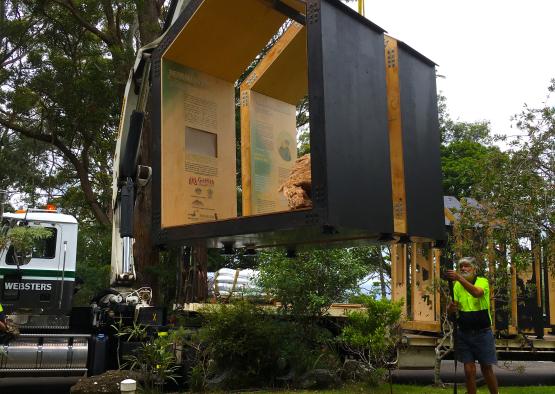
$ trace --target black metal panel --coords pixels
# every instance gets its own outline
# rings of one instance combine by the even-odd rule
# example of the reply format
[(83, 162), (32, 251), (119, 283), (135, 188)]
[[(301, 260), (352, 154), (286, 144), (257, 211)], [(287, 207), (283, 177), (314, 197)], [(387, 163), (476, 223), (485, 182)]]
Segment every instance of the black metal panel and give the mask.
[[(325, 179), (329, 225), (363, 229), (376, 232), (393, 233), (391, 182), (388, 135), (384, 45), (383, 30), (367, 21), (339, 2), (329, 0), (321, 2), (320, 16), (315, 23), (311, 23), (310, 6), (319, 2), (309, 2), (309, 14), (307, 18), (309, 26), (309, 73), (311, 128), (311, 144), (314, 162), (325, 164)], [(310, 48), (318, 43), (321, 38), (321, 60), (313, 57)], [(314, 87), (321, 87), (321, 91), (314, 93)], [(319, 73), (311, 73), (316, 66)], [(317, 25), (319, 30), (314, 29), (312, 25)]]
[(438, 121), (435, 64), (404, 44), (399, 41), (399, 71), (404, 163), (406, 199), (407, 207), (407, 227), (409, 236), (440, 240), (445, 240), (443, 197), (441, 178), (440, 143), (439, 125)]

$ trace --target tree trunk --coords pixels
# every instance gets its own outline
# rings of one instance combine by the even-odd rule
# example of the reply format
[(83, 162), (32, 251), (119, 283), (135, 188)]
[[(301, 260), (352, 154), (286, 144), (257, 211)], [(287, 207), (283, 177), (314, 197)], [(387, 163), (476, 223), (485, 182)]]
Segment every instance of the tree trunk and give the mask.
[(183, 294), (183, 300), (185, 303), (196, 302), (204, 302), (207, 298), (207, 247), (201, 242), (196, 243), (187, 257), (183, 262), (183, 287), (181, 290), (181, 294)]
[(137, 8), (137, 15), (139, 23), (139, 27), (141, 46), (143, 46), (155, 40), (160, 34), (160, 26), (159, 21), (160, 11), (156, 0), (136, 0)]
[[(158, 282), (156, 276), (147, 268), (159, 265), (159, 251), (152, 241), (152, 182), (150, 182), (143, 188), (138, 190), (134, 213), (134, 235), (135, 240), (134, 249), (134, 259), (137, 276), (137, 283), (143, 285), (151, 287), (154, 294), (158, 294)], [(150, 117), (146, 113), (142, 134), (140, 149), (140, 164), (148, 166), (152, 166), (152, 131), (150, 123)]]
[[(152, 216), (153, 212), (152, 201), (152, 181), (144, 189), (138, 190), (134, 213), (134, 229), (135, 237), (134, 254), (138, 283), (146, 285), (152, 288), (154, 294), (160, 294), (158, 279), (151, 268), (159, 265), (160, 261), (159, 249), (154, 245), (153, 240)], [(160, 27), (158, 21), (159, 14), (155, 0), (136, 0), (141, 44), (145, 45), (155, 39), (160, 33)], [(152, 135), (151, 120), (149, 114), (149, 102), (146, 110), (139, 152), (139, 164), (152, 167)]]
[(386, 300), (387, 296), (385, 279), (385, 275), (384, 272), (386, 263), (383, 257), (382, 251), (382, 247), (379, 247), (379, 275), (381, 291), (381, 298)]

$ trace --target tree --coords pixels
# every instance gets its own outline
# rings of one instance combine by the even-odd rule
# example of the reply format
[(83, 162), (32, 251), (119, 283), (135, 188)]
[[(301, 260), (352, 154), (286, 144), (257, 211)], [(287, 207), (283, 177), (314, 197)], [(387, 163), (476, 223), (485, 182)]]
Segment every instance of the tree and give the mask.
[(350, 251), (356, 259), (367, 266), (368, 268), (367, 274), (372, 274), (377, 273), (379, 278), (380, 290), (380, 295), (382, 299), (386, 299), (388, 287), (387, 284), (386, 276), (391, 277), (391, 269), (389, 248), (375, 245), (376, 246), (369, 246), (352, 248)]
[(39, 165), (35, 170), (42, 176), (49, 171), (57, 176), (63, 192), (73, 186), (79, 186), (85, 204), (99, 223), (108, 227), (111, 222), (111, 176), (113, 151), (120, 108), (127, 76), (137, 47), (149, 42), (159, 34), (161, 6), (160, 1), (86, 1), (64, 0), (16, 1), (2, 1), (1, 16), (6, 33), (3, 37), (0, 58), (2, 62), (0, 124), (14, 138), (35, 141), (52, 150), (54, 166)]
[[(510, 145), (505, 154), (495, 154), (486, 167), (486, 171), (477, 191), (476, 196), (489, 203), (499, 219), (509, 227), (511, 232), (516, 235), (521, 234), (529, 236), (540, 236), (547, 239), (553, 239), (555, 228), (555, 106), (552, 104), (552, 99), (549, 95), (542, 108), (531, 108), (525, 105), (523, 111), (514, 117), (515, 125), (523, 133), (513, 139), (501, 138)], [(552, 80), (548, 88), (549, 93), (553, 93), (555, 89), (555, 80)]]
[(260, 285), (282, 303), (283, 310), (296, 316), (321, 316), (334, 303), (347, 300), (349, 294), (358, 292), (359, 284), (368, 273), (369, 269), (367, 261), (358, 258), (348, 249), (336, 249), (320, 250), (314, 250), (300, 251), (295, 257), (289, 258), (280, 250), (268, 250), (261, 252), (259, 257)]
[[(463, 205), (458, 222), (455, 227), (456, 249), (459, 255), (474, 255), (482, 262), (493, 258), (499, 261), (502, 269), (497, 269), (495, 289), (506, 287), (508, 279), (506, 265), (508, 260), (517, 272), (528, 268), (533, 260), (533, 254), (542, 250), (548, 264), (555, 264), (554, 253), (555, 183), (555, 108), (549, 97), (541, 108), (524, 107), (523, 111), (514, 117), (515, 125), (522, 133), (514, 138), (500, 137), (509, 147), (504, 151), (494, 150), (489, 153), (487, 162), (483, 163), (482, 175), (474, 185), (470, 196), (480, 201), (480, 206)], [(551, 93), (555, 90), (555, 79), (547, 89)], [(492, 249), (488, 250), (489, 245), (494, 246), (496, 255), (491, 255)]]
[(461, 198), (471, 196), (475, 194), (475, 187), (481, 181), (484, 176), (487, 165), (493, 155), (503, 155), (496, 146), (486, 146), (478, 142), (466, 139), (452, 141), (447, 145), (441, 146), (441, 156), (444, 194)]
[(454, 196), (458, 198), (468, 197), (474, 194), (476, 185), (484, 178), (484, 171), (493, 155), (502, 155), (498, 147), (492, 145), (493, 139), (491, 135), (489, 122), (485, 121), (477, 122), (465, 122), (453, 121), (448, 112), (446, 98), (439, 94), (438, 103), (441, 143), (441, 156), (444, 194)]
[[(0, 149), (0, 167), (11, 169), (1, 176), (0, 185), (26, 195), (31, 206), (38, 203), (37, 191), (42, 191), (50, 200), (54, 197), (71, 213), (77, 216), (81, 225), (80, 253), (89, 264), (105, 264), (107, 244), (98, 240), (109, 240), (112, 215), (111, 192), (113, 155), (120, 110), (126, 82), (137, 49), (155, 39), (160, 34), (164, 0), (2, 0), (0, 4), (1, 33), (0, 58), (3, 67), (0, 76), (0, 137), (6, 149)], [(144, 248), (153, 249), (149, 242)]]

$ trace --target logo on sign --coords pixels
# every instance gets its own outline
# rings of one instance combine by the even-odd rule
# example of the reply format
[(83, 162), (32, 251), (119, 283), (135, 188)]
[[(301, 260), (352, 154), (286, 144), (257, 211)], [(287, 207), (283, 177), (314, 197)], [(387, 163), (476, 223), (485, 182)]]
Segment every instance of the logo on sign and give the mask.
[(52, 285), (48, 283), (23, 283), (5, 282), (5, 289), (8, 290), (20, 290), (43, 291), (49, 291), (52, 289)]

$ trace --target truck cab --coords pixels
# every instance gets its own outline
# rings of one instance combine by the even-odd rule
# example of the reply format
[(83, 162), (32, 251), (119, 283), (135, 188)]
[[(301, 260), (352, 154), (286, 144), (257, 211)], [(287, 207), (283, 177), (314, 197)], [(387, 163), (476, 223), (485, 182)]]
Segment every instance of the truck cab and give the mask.
[(73, 216), (61, 213), (55, 209), (41, 210), (35, 209), (13, 213), (4, 213), (4, 225), (22, 225), (34, 227), (39, 226), (47, 229), (51, 233), (48, 237), (35, 242), (31, 259), (16, 259), (14, 247), (10, 246), (0, 251), (0, 287), (2, 303), (9, 317), (22, 328), (57, 330), (56, 329), (68, 329), (75, 281), (77, 240), (78, 226), (77, 221)]

